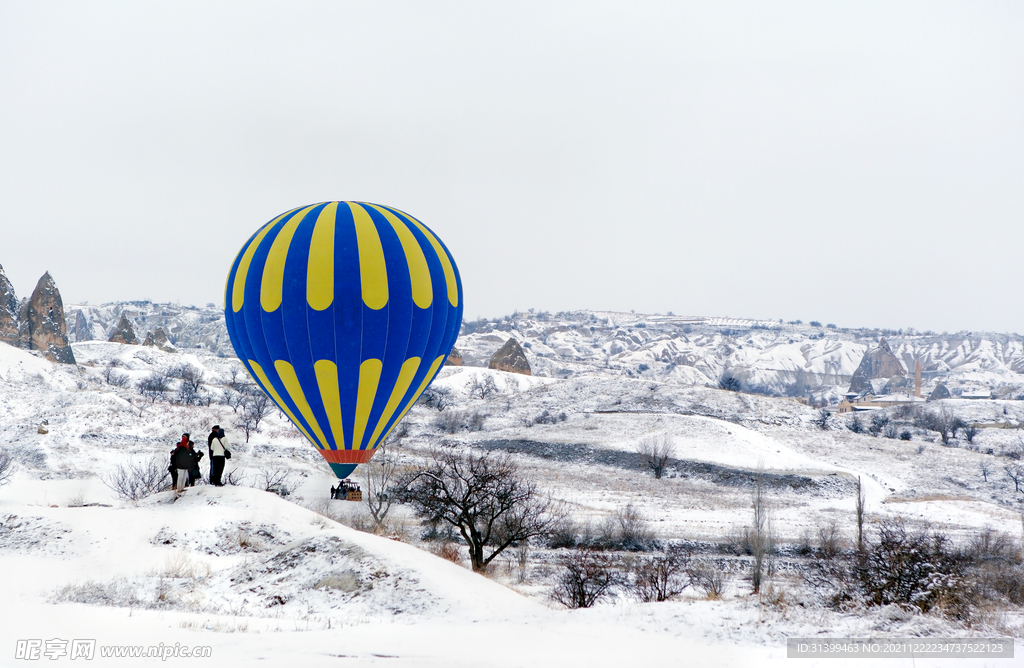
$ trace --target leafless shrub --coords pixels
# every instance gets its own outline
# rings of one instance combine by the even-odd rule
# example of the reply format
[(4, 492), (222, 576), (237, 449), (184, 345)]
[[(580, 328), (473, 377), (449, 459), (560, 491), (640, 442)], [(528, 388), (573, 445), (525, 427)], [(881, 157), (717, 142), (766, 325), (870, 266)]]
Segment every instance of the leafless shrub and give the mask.
[(450, 541), (440, 541), (432, 545), (429, 549), (430, 552), (444, 559), (462, 565), (462, 560), (458, 546)]
[(704, 558), (691, 561), (687, 572), (692, 586), (704, 593), (705, 597), (712, 600), (717, 600), (724, 594), (726, 583), (725, 571), (714, 560)]
[(968, 443), (973, 445), (974, 440), (979, 433), (980, 429), (977, 425), (973, 424), (967, 424), (963, 429), (963, 433), (964, 437)]
[(843, 541), (837, 520), (832, 520), (827, 523), (818, 527), (818, 546), (819, 552), (822, 558), (829, 560), (836, 558), (841, 553), (843, 546)]
[(851, 431), (858, 434), (862, 433), (865, 431), (863, 423), (860, 418), (861, 417), (854, 415), (847, 423), (847, 428)]
[(621, 581), (614, 558), (610, 555), (586, 548), (571, 551), (560, 559), (562, 570), (559, 574), (551, 598), (561, 604), (573, 609), (592, 607), (596, 602), (610, 594), (612, 589)]
[(135, 502), (163, 488), (169, 475), (166, 462), (163, 458), (155, 457), (146, 461), (130, 461), (125, 464), (120, 464), (110, 473), (102, 478), (105, 485), (116, 493), (119, 498)]
[(832, 413), (823, 407), (815, 418), (814, 422), (822, 431), (829, 431)]
[(437, 449), (432, 454), (431, 461), (426, 467), (409, 471), (397, 479), (394, 488), (399, 495), (398, 501), (410, 504), (418, 517), (435, 526), (446, 525), (458, 530), (468, 547), (473, 571), (486, 572), (489, 563), (508, 547), (533, 538), (546, 536), (559, 517), (560, 511), (551, 500), (541, 495), (533, 482), (521, 476), (515, 463), (509, 456), (486, 453), (480, 455), (464, 454), (452, 449)]
[(640, 602), (660, 602), (668, 600), (682, 593), (689, 584), (688, 570), (690, 558), (690, 552), (680, 545), (671, 545), (663, 553), (649, 557), (641, 557), (634, 560), (631, 569), (632, 578), (627, 587), (628, 591)]
[(898, 439), (900, 431), (898, 427), (895, 423), (890, 422), (885, 425), (882, 433), (885, 438), (892, 439)]
[(287, 469), (280, 466), (267, 465), (263, 465), (258, 467), (252, 487), (263, 491), (275, 493), (283, 497), (287, 497), (294, 489), (292, 472)]
[(124, 388), (129, 386), (131, 382), (130, 376), (126, 373), (116, 368), (123, 365), (121, 361), (115, 358), (111, 362), (104, 370), (104, 381), (109, 385), (120, 388)]
[(222, 476), (222, 481), (225, 485), (236, 486), (241, 486), (244, 482), (246, 476), (237, 468), (233, 468)]
[(916, 607), (925, 613), (940, 606), (950, 609), (961, 608), (967, 596), (968, 585), (964, 576), (963, 561), (954, 554), (947, 538), (940, 534), (908, 533), (901, 518), (885, 518), (879, 525), (879, 540), (866, 549), (858, 566), (860, 583), (870, 605), (899, 605)]
[(498, 393), (498, 388), (493, 376), (489, 375), (481, 375), (477, 374), (469, 386), (470, 396), (482, 399), (485, 399)]
[(460, 431), (479, 431), (483, 428), (484, 416), (477, 411), (470, 411), (448, 410), (442, 412), (434, 421), (434, 425), (441, 431), (445, 433), (456, 433)]
[(14, 457), (5, 449), (0, 449), (0, 487), (10, 482), (15, 470)]
[(556, 415), (545, 408), (541, 413), (530, 420), (527, 424), (527, 426), (538, 424), (556, 424), (567, 420), (567, 415), (565, 412), (561, 412)]
[(862, 552), (864, 548), (864, 534), (863, 530), (864, 526), (866, 502), (865, 494), (863, 489), (861, 477), (858, 475), (856, 490), (856, 512), (857, 534), (857, 548), (858, 552)]
[(170, 382), (165, 374), (158, 371), (154, 371), (139, 381), (136, 386), (140, 394), (154, 402), (159, 398), (165, 395), (170, 387)]
[(435, 409), (439, 411), (443, 411), (454, 403), (454, 396), (450, 388), (442, 387), (429, 386), (421, 395), (417, 401), (427, 406)]
[(636, 450), (644, 464), (653, 471), (656, 480), (661, 478), (668, 463), (675, 454), (675, 442), (669, 435), (661, 435), (660, 437), (650, 436), (644, 438), (636, 445)]

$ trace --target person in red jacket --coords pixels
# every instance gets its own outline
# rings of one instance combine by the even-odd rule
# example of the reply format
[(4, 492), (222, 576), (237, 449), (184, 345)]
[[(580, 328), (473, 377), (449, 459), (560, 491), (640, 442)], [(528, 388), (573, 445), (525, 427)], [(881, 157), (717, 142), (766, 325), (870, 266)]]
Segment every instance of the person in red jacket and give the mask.
[(193, 459), (192, 452), (189, 447), (189, 434), (185, 433), (172, 454), (172, 462), (174, 467), (177, 471), (177, 475), (175, 481), (175, 489), (178, 494), (182, 493), (189, 477), (189, 471), (193, 463)]

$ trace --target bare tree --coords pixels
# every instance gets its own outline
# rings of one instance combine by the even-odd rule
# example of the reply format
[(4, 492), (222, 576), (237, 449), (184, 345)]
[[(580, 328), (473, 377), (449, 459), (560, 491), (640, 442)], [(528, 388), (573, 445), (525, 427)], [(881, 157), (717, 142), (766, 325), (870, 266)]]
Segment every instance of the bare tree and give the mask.
[(983, 478), (984, 482), (988, 483), (988, 475), (991, 473), (992, 467), (991, 463), (984, 461), (979, 464), (979, 470)]
[(964, 436), (968, 443), (973, 445), (974, 440), (980, 431), (979, 427), (975, 424), (968, 424), (963, 427), (963, 432)]
[(469, 386), (470, 394), (471, 397), (477, 397), (481, 399), (486, 399), (492, 395), (497, 394), (498, 390), (496, 383), (492, 375), (482, 375), (478, 374), (473, 380)]
[(591, 607), (599, 600), (610, 593), (611, 589), (618, 584), (620, 578), (612, 556), (591, 549), (583, 548), (572, 551), (561, 558), (562, 571), (558, 577), (556, 586), (551, 595), (552, 599), (572, 609)]
[(104, 369), (104, 380), (107, 384), (115, 387), (124, 388), (130, 386), (130, 378), (128, 374), (118, 369), (123, 364), (116, 358), (110, 361), (112, 362)]
[(633, 577), (629, 589), (633, 596), (642, 602), (660, 602), (668, 600), (682, 593), (689, 584), (688, 572), (690, 557), (689, 551), (678, 545), (671, 545), (662, 554), (646, 558), (639, 558), (634, 561), (631, 569)]
[(1017, 464), (1010, 464), (1003, 467), (1006, 475), (1014, 484), (1016, 493), (1021, 491), (1021, 485), (1024, 484), (1024, 466)]
[(398, 469), (396, 458), (387, 444), (382, 444), (377, 450), (373, 458), (363, 467), (366, 489), (365, 501), (376, 530), (380, 531), (385, 528), (387, 516), (394, 501), (395, 497), (392, 487), (397, 477)]
[(857, 539), (857, 548), (858, 552), (863, 552), (864, 548), (864, 537), (863, 532), (865, 513), (865, 506), (866, 500), (860, 475), (858, 477), (856, 491), (857, 494), (856, 503)]
[(534, 537), (546, 535), (559, 518), (552, 501), (541, 496), (533, 482), (522, 477), (512, 459), (507, 455), (461, 453), (453, 449), (434, 450), (428, 467), (407, 472), (394, 487), (401, 490), (399, 501), (410, 504), (417, 515), (433, 525), (446, 524), (459, 530), (468, 547), (473, 571), (484, 573), (493, 559), (508, 547)]
[(243, 409), (239, 417), (235, 422), (236, 426), (244, 431), (247, 444), (252, 433), (260, 433), (260, 423), (270, 414), (272, 407), (270, 399), (261, 391), (257, 390), (250, 394), (244, 396)]
[(139, 381), (136, 387), (141, 394), (152, 402), (163, 395), (169, 390), (170, 384), (166, 375), (158, 371), (154, 371)]
[(741, 390), (741, 381), (733, 375), (730, 371), (726, 370), (723, 373), (718, 382), (718, 388), (724, 390), (738, 392)]
[(814, 421), (814, 422), (821, 430), (828, 431), (831, 417), (831, 412), (824, 408), (823, 407), (819, 412)]
[(13, 456), (5, 449), (0, 449), (0, 487), (8, 483), (13, 475), (15, 469)]
[(165, 458), (155, 457), (147, 461), (130, 461), (126, 464), (120, 464), (109, 474), (102, 478), (105, 485), (111, 489), (123, 500), (137, 501), (160, 490), (164, 485), (164, 481), (169, 477), (169, 473)]
[(673, 439), (667, 435), (649, 436), (642, 439), (636, 446), (636, 450), (644, 464), (652, 470), (656, 479), (661, 478), (668, 463), (675, 453), (675, 445)]
[(753, 593), (759, 593), (762, 583), (767, 560), (771, 558), (774, 547), (770, 505), (763, 473), (763, 465), (760, 465), (753, 481), (752, 502), (753, 512), (751, 532), (751, 544), (753, 560), (753, 571), (752, 575)]

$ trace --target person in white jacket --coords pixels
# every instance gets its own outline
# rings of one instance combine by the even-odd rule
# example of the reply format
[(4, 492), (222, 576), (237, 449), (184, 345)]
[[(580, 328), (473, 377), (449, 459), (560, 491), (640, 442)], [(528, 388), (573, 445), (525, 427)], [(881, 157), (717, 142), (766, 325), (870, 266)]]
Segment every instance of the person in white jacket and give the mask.
[(226, 461), (226, 454), (228, 450), (228, 440), (223, 429), (218, 425), (214, 425), (208, 438), (208, 448), (210, 459), (210, 484), (216, 486), (223, 486), (222, 477)]

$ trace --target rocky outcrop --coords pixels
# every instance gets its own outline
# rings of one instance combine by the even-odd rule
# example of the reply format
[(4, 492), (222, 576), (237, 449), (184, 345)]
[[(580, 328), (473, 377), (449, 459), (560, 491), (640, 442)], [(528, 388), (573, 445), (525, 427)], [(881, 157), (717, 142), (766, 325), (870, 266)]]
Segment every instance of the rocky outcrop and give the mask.
[(521, 346), (514, 338), (510, 338), (502, 347), (491, 356), (489, 363), (488, 368), (498, 370), (526, 375), (532, 375), (531, 369), (529, 363)]
[(158, 328), (148, 333), (143, 345), (155, 347), (165, 352), (173, 353), (178, 351), (170, 342), (166, 334), (162, 328)]
[(886, 379), (891, 381), (895, 377), (902, 378), (906, 377), (906, 370), (901, 362), (893, 353), (886, 340), (882, 338), (878, 347), (867, 350), (860, 364), (852, 377), (849, 392), (859, 392), (872, 391), (872, 379)]
[(81, 342), (93, 340), (92, 329), (84, 313), (80, 310), (75, 310), (74, 320), (71, 329), (70, 336), (76, 342)]
[(75, 358), (69, 342), (62, 299), (53, 279), (47, 271), (40, 279), (30, 299), (23, 303), (20, 313), (19, 332), (21, 346), (29, 349), (42, 351), (47, 358), (58, 363), (75, 364)]
[(18, 322), (19, 304), (12, 285), (4, 273), (2, 265), (0, 268), (0, 342), (19, 346), (19, 327)]
[(451, 352), (445, 361), (444, 366), (463, 366), (463, 358), (460, 352), (457, 348), (453, 348)]
[(951, 393), (943, 383), (939, 383), (928, 397), (928, 401), (934, 401), (951, 398)]
[(107, 342), (118, 343), (132, 345), (139, 345), (139, 341), (132, 324), (123, 311), (120, 319), (111, 332)]

